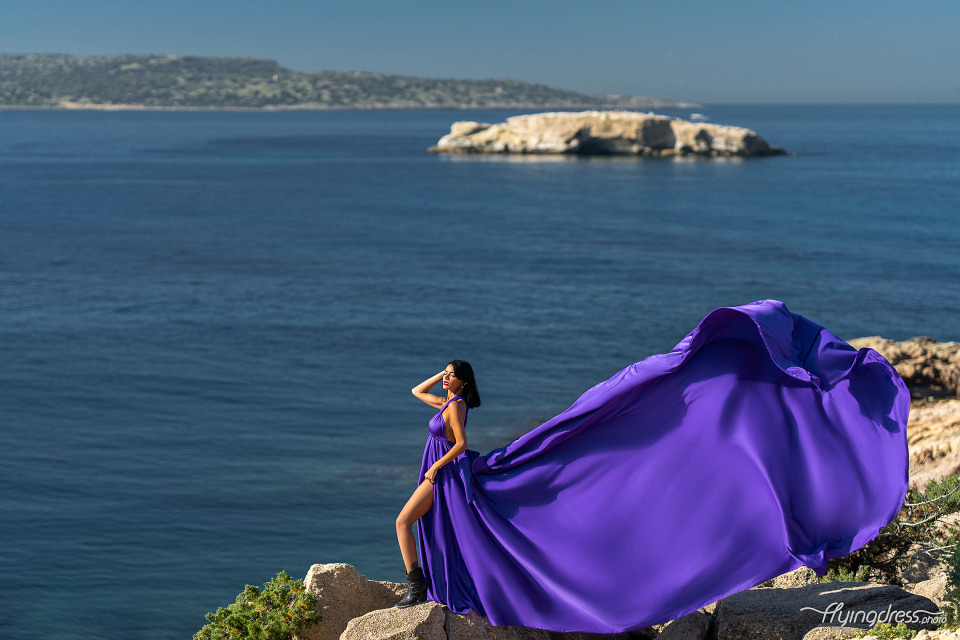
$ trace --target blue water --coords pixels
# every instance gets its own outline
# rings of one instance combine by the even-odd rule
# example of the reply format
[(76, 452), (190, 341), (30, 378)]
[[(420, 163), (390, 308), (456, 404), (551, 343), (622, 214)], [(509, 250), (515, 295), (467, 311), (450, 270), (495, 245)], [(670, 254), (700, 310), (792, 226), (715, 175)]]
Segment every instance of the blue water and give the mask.
[(565, 409), (581, 392), (629, 364), (672, 347), (712, 309), (771, 297), (847, 339), (868, 335), (960, 341), (960, 106), (723, 106), (705, 111), (714, 122), (746, 126), (797, 155), (749, 160), (660, 160), (452, 157), (425, 153), (456, 119), (498, 122), (515, 112), (1, 112), (0, 119), (0, 637), (8, 639), (171, 639), (188, 637), (204, 624), (203, 614), (232, 602), (245, 584), (262, 584), (282, 570), (301, 578), (312, 563), (348, 562), (372, 579), (403, 581), (393, 521), (414, 488), (431, 410), (408, 391), (458, 357), (472, 362), (484, 404), (470, 416), (469, 446), (484, 453)]

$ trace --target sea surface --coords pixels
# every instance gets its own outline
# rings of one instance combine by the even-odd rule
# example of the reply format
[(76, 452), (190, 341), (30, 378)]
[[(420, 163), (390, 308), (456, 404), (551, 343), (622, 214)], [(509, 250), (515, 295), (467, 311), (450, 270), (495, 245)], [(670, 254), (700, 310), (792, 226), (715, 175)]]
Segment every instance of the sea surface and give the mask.
[[(187, 639), (205, 623), (204, 614), (231, 603), (246, 584), (262, 585), (282, 570), (299, 579), (313, 563), (350, 562), (370, 579), (404, 580), (393, 522), (415, 485), (431, 410), (409, 391), (457, 357), (473, 363), (484, 404), (469, 414), (469, 447), (485, 454), (565, 409), (586, 389), (650, 354), (670, 351), (710, 310), (772, 297), (845, 339), (873, 335), (900, 340), (923, 334), (941, 341), (960, 340), (960, 106), (727, 106), (699, 109), (715, 122), (749, 127), (794, 155), (754, 159), (650, 159), (445, 156), (425, 152), (457, 120), (500, 122), (514, 111), (157, 112), (1, 111), (0, 116), (0, 637), (8, 640)], [(658, 111), (684, 118), (691, 111)]]

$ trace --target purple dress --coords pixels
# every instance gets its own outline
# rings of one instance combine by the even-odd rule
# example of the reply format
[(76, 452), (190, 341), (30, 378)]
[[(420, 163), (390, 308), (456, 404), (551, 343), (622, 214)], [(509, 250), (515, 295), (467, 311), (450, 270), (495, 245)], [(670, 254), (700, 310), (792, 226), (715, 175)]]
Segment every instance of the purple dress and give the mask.
[[(432, 508), (418, 521), (419, 559), (428, 583), (428, 598), (462, 614), (473, 608), (496, 625), (520, 625), (556, 631), (620, 632), (665, 622), (804, 565), (823, 575), (829, 559), (848, 555), (874, 538), (901, 508), (908, 484), (907, 422), (910, 397), (903, 380), (889, 363), (872, 349), (856, 350), (819, 325), (793, 313), (775, 299), (711, 311), (670, 353), (648, 356), (588, 390), (567, 410), (486, 456), (468, 449), (438, 472)], [(440, 412), (432, 420), (420, 476), (452, 446), (444, 437)]]

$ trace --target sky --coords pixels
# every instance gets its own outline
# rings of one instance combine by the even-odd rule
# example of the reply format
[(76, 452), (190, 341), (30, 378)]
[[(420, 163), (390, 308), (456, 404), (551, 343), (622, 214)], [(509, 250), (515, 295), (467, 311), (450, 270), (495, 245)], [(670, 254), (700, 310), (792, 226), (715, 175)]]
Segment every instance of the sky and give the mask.
[(960, 0), (747, 0), (735, 2), (694, 0), (573, 2), (569, 0), (456, 1), (452, 0), (230, 0), (0, 0), (0, 53), (64, 53), (82, 55), (133, 53), (268, 57), (295, 71), (364, 71), (438, 78), (516, 78), (593, 94), (615, 94), (667, 98), (704, 104), (737, 103), (960, 103)]

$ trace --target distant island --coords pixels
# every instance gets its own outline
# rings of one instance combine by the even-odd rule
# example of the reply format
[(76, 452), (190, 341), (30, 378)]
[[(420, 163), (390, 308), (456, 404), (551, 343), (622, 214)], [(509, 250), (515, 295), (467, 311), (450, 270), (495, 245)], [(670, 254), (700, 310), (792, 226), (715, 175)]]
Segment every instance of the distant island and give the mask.
[(458, 154), (621, 155), (652, 157), (698, 156), (707, 157), (755, 157), (787, 154), (786, 150), (771, 145), (752, 130), (740, 127), (694, 122), (655, 114), (619, 110), (597, 111), (549, 112), (508, 117), (504, 123), (493, 124), (464, 121), (453, 123), (449, 132), (427, 151)]
[(594, 96), (534, 83), (510, 79), (467, 80), (422, 78), (362, 72), (294, 72), (269, 59), (162, 55), (126, 55), (80, 56), (52, 54), (0, 54), (0, 107), (35, 108), (146, 109), (268, 109), (515, 108), (596, 109), (690, 108), (700, 106), (670, 100), (618, 95)]

